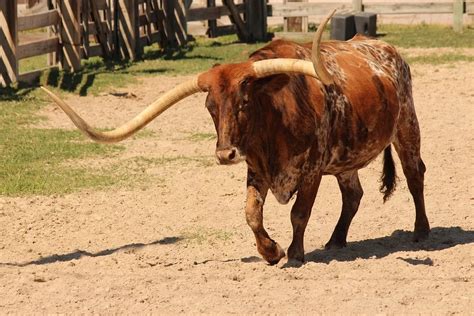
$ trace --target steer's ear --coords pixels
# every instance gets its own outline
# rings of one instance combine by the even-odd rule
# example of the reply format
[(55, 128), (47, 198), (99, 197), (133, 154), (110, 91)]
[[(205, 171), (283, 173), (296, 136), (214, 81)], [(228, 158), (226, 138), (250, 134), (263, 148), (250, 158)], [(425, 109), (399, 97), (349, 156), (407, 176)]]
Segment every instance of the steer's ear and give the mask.
[(270, 76), (258, 79), (253, 86), (254, 86), (256, 91), (261, 92), (272, 93), (280, 90), (289, 83), (290, 79), (290, 77), (286, 74), (279, 74)]

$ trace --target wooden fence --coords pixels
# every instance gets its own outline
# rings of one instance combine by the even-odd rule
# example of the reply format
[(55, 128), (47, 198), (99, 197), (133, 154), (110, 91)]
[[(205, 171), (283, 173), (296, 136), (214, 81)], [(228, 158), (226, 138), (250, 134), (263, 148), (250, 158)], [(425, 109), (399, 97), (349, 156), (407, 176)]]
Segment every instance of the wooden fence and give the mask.
[[(48, 0), (48, 11), (28, 16), (17, 16), (17, 0), (0, 0), (0, 85), (4, 86), (20, 81), (35, 81), (45, 69), (60, 68), (77, 72), (81, 66), (81, 59), (97, 56), (134, 59), (140, 58), (144, 47), (153, 43), (159, 43), (162, 48), (177, 47), (186, 43), (187, 37), (187, 22), (208, 20), (208, 34), (212, 37), (231, 32), (236, 32), (242, 41), (267, 40), (267, 16), (286, 18), (287, 26), (292, 18), (326, 15), (331, 9), (336, 9), (355, 12), (365, 11), (381, 14), (431, 14), (444, 13), (453, 14), (453, 26), (456, 31), (462, 31), (463, 13), (474, 14), (474, 0), (454, 0), (443, 2), (418, 3), (414, 2), (386, 3), (369, 2), (365, 3), (361, 0), (337, 3), (310, 3), (305, 0), (286, 0), (281, 4), (268, 4), (266, 0), (245, 0), (240, 4), (235, 4), (233, 0), (222, 0), (223, 6), (216, 6), (216, 0), (207, 0), (207, 8), (193, 8), (189, 5), (193, 0)], [(19, 73), (18, 63), (23, 59), (48, 53), (48, 63), (45, 68), (25, 73)], [(19, 32), (48, 27), (48, 32), (44, 38), (26, 42), (19, 41)], [(230, 17), (232, 25), (218, 28), (216, 20), (224, 16)], [(307, 19), (303, 18), (297, 23), (302, 23), (301, 31), (307, 31)]]
[[(307, 1), (295, 0), (286, 0), (281, 4), (272, 4), (268, 10), (268, 16), (289, 18), (290, 17), (305, 17), (319, 15), (325, 15), (333, 9), (338, 9), (339, 12), (359, 12), (363, 11), (375, 13), (379, 15), (390, 15), (395, 14), (399, 15), (408, 14), (453, 14), (453, 27), (456, 32), (461, 32), (463, 27), (463, 16), (465, 13), (470, 14), (474, 14), (474, 1), (470, 0), (448, 0), (444, 2), (419, 2), (411, 1), (391, 3), (381, 2), (370, 2), (364, 3), (363, 0), (355, 0), (340, 3), (326, 2), (308, 3)], [(303, 30), (308, 28), (303, 25)], [(303, 20), (303, 23), (307, 23), (307, 20)]]
[[(142, 55), (144, 46), (159, 43), (162, 48), (176, 48), (185, 44), (187, 40), (187, 21), (207, 20), (214, 21), (227, 14), (231, 19), (234, 25), (226, 31), (237, 32), (242, 41), (264, 40), (266, 36), (266, 0), (248, 0), (239, 5), (235, 5), (233, 0), (224, 0), (224, 6), (211, 6), (207, 8), (189, 8), (190, 0), (48, 0), (48, 11), (26, 16), (18, 16), (17, 5), (19, 0), (0, 0), (0, 86), (9, 85), (18, 81), (30, 82), (36, 80), (43, 71), (54, 68), (76, 71), (81, 69), (81, 59), (97, 56), (108, 58), (138, 59)], [(18, 63), (23, 59), (48, 53), (48, 67), (25, 73), (19, 73)], [(31, 30), (47, 27), (48, 33), (43, 38), (25, 42), (19, 41), (19, 32)], [(222, 28), (214, 27), (213, 36), (221, 34)]]
[[(17, 0), (0, 0), (0, 85), (4, 86), (19, 81), (31, 82), (37, 79), (44, 70), (55, 68), (76, 71), (81, 69), (81, 59), (97, 56), (133, 59), (140, 58), (144, 46), (157, 42), (163, 47), (175, 47), (185, 44), (187, 38), (184, 2), (176, 0), (48, 0), (48, 11), (26, 16), (18, 16), (17, 7)], [(18, 63), (25, 58), (48, 54), (48, 62), (47, 67), (26, 73), (19, 73)], [(19, 41), (19, 32), (41, 28), (48, 28), (48, 32), (42, 38), (26, 42)]]

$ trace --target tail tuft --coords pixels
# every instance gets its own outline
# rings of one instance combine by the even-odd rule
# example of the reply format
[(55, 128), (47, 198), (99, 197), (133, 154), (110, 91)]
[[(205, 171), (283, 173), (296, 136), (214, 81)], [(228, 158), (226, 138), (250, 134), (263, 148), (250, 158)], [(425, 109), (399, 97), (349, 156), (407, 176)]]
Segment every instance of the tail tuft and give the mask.
[(381, 181), (380, 192), (384, 194), (383, 199), (384, 203), (389, 199), (395, 190), (396, 186), (396, 181), (397, 179), (395, 165), (393, 159), (390, 144), (384, 151), (383, 168), (383, 172), (380, 181)]

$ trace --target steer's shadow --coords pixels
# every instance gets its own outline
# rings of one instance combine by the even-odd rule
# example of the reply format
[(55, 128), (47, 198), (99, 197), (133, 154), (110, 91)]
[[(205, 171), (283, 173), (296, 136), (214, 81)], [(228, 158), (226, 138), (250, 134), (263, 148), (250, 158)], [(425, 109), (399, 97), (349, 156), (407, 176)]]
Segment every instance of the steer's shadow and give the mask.
[[(311, 262), (328, 263), (332, 261), (353, 261), (357, 259), (379, 259), (396, 252), (405, 251), (416, 251), (420, 250), (429, 251), (436, 251), (446, 249), (458, 245), (474, 243), (474, 231), (464, 230), (459, 227), (436, 227), (431, 230), (429, 238), (425, 241), (416, 243), (412, 241), (413, 232), (410, 231), (396, 230), (389, 236), (352, 242), (348, 242), (347, 248), (332, 250), (317, 249), (305, 255), (305, 260)], [(407, 259), (399, 258), (413, 265), (419, 264), (432, 265), (432, 260), (427, 260)]]
[(163, 245), (176, 243), (182, 239), (181, 237), (165, 237), (165, 238), (148, 243), (137, 243), (129, 244), (114, 248), (107, 249), (94, 253), (83, 250), (76, 250), (76, 251), (64, 254), (55, 254), (45, 257), (40, 258), (36, 260), (25, 262), (16, 262), (6, 263), (0, 262), (0, 266), (10, 266), (23, 267), (31, 265), (42, 265), (54, 263), (59, 262), (65, 262), (79, 259), (83, 257), (97, 257), (106, 256), (110, 255), (119, 251), (124, 251), (132, 249), (138, 249), (150, 246), (157, 245)]

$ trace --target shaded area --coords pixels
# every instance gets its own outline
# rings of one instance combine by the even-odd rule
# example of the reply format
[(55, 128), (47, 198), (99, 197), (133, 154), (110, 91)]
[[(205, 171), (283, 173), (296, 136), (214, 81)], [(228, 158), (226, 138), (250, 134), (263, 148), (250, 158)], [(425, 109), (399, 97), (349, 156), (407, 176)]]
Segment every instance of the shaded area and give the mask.
[[(329, 263), (334, 260), (343, 262), (346, 261), (353, 261), (357, 259), (379, 259), (400, 251), (437, 251), (447, 249), (459, 245), (474, 243), (474, 231), (464, 230), (459, 227), (436, 227), (431, 230), (429, 238), (425, 241), (416, 243), (412, 241), (413, 231), (396, 230), (389, 236), (353, 242), (348, 242), (348, 246), (344, 249), (332, 250), (317, 249), (304, 255), (306, 260), (312, 262)], [(423, 260), (406, 258), (399, 258), (408, 263), (414, 265), (418, 264), (433, 265), (432, 259), (428, 258)]]
[(125, 245), (118, 247), (104, 250), (94, 253), (82, 250), (76, 250), (76, 251), (64, 254), (55, 254), (35, 260), (27, 262), (17, 263), (1, 263), (0, 261), (0, 266), (8, 266), (23, 267), (31, 265), (41, 265), (54, 263), (59, 262), (65, 262), (79, 259), (83, 257), (96, 257), (107, 256), (117, 252), (126, 250), (131, 249), (139, 249), (150, 246), (157, 245), (162, 245), (173, 244), (183, 239), (180, 237), (165, 237), (165, 238), (148, 243), (136, 243)]
[(411, 258), (407, 258), (397, 257), (397, 259), (399, 259), (408, 263), (408, 264), (415, 265), (424, 265), (433, 266), (434, 263), (432, 259), (428, 257), (428, 258), (423, 259), (419, 259), (415, 258), (416, 259)]
[(203, 265), (212, 262), (222, 263), (235, 262), (250, 263), (261, 262), (265, 261), (262, 258), (254, 256), (248, 256), (250, 257), (236, 258), (226, 259), (222, 260), (216, 259), (209, 259), (198, 262), (197, 263), (195, 260), (194, 265)]
[(31, 92), (35, 90), (35, 88), (25, 83), (24, 83), (19, 82), (15, 87), (11, 86), (5, 87), (0, 87), (0, 102), (15, 101), (22, 101), (27, 97), (29, 96)]

